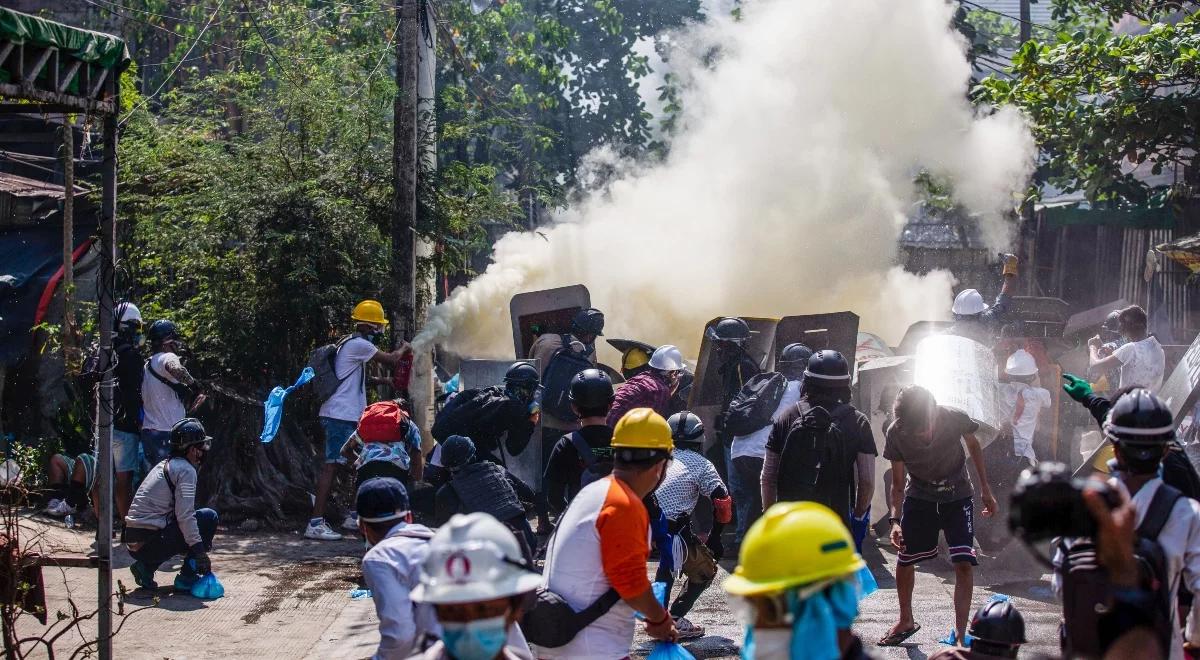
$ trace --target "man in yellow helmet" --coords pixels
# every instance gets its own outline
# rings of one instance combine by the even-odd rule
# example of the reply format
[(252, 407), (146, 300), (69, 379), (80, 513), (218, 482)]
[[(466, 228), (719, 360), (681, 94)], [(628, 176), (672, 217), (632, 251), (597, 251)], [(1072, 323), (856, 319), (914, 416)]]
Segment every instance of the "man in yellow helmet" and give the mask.
[(615, 659), (628, 657), (635, 630), (634, 611), (643, 613), (646, 633), (657, 640), (674, 640), (678, 636), (671, 615), (655, 597), (646, 570), (649, 553), (649, 515), (642, 501), (662, 483), (674, 446), (667, 420), (648, 408), (634, 408), (617, 422), (611, 443), (614, 461), (612, 474), (588, 484), (576, 496), (561, 517), (547, 553), (544, 574), (544, 587), (564, 599), (576, 613), (603, 601), (608, 608), (563, 646), (549, 647), (539, 645), (545, 631), (530, 627), (524, 631), (539, 658), (578, 658)]
[(773, 505), (748, 530), (740, 550), (739, 565), (722, 587), (737, 599), (735, 606), (747, 628), (742, 654), (745, 660), (795, 658), (830, 660), (867, 657), (860, 640), (850, 631), (857, 614), (860, 599), (876, 589), (876, 584), (860, 555), (855, 550), (854, 542), (841, 517), (825, 506), (814, 502), (786, 502)]
[[(338, 540), (343, 536), (331, 528), (323, 516), (337, 465), (347, 462), (341, 455), (341, 448), (356, 430), (358, 421), (367, 405), (366, 388), (367, 384), (387, 384), (391, 380), (367, 376), (367, 364), (373, 362), (393, 366), (406, 354), (411, 351), (411, 347), (402, 341), (397, 349), (391, 352), (380, 351), (376, 346), (388, 324), (381, 304), (374, 300), (364, 300), (355, 306), (350, 317), (356, 330), (337, 342), (333, 363), (338, 385), (333, 394), (321, 404), (319, 419), (325, 435), (326, 447), (324, 464), (319, 474), (312, 516), (304, 531), (305, 538), (321, 540)], [(344, 529), (358, 529), (357, 517), (352, 514), (343, 523)]]

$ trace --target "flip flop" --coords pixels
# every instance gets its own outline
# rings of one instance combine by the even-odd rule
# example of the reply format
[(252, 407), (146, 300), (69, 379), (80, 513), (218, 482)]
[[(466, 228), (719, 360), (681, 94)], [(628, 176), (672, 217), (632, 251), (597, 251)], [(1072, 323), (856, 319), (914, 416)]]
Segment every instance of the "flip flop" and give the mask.
[(876, 646), (885, 647), (899, 646), (922, 628), (919, 624), (914, 624), (914, 627), (906, 631), (896, 632), (888, 635), (878, 641)]

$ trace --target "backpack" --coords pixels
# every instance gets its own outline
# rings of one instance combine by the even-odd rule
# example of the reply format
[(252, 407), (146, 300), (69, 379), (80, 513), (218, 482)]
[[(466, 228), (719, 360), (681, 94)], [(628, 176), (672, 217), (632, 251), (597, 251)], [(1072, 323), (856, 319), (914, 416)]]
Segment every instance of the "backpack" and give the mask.
[(803, 411), (788, 429), (780, 459), (778, 490), (780, 501), (811, 501), (824, 502), (818, 487), (826, 482), (826, 467), (842, 465), (848, 452), (857, 452), (857, 448), (851, 444), (839, 421), (852, 408), (849, 404), (843, 403), (830, 410), (815, 405)]
[(364, 443), (390, 443), (401, 442), (406, 438), (408, 427), (408, 416), (395, 401), (387, 401), (377, 402), (367, 406), (360, 418), (357, 429), (357, 433)]
[[(1101, 657), (1107, 645), (1100, 623), (1101, 617), (1110, 609), (1105, 606), (1111, 602), (1113, 589), (1103, 568), (1098, 565), (1095, 545), (1089, 538), (1068, 546), (1063, 540), (1058, 541), (1061, 564), (1063, 616), (1061, 638), (1064, 657)], [(1171, 577), (1168, 573), (1165, 553), (1157, 540), (1182, 492), (1161, 482), (1137, 531), (1134, 554), (1142, 586), (1154, 595), (1154, 606), (1151, 615), (1155, 632), (1165, 649), (1170, 649), (1173, 635), (1171, 611), (1175, 604), (1170, 598)]]
[(571, 382), (578, 373), (594, 366), (588, 358), (591, 353), (590, 349), (581, 354), (571, 349), (571, 339), (569, 335), (564, 334), (560, 336), (563, 345), (554, 354), (544, 368), (542, 379), (543, 391), (541, 405), (543, 411), (555, 418), (566, 421), (576, 421), (578, 418), (572, 409), (570, 398), (570, 390)]
[(315, 374), (311, 382), (319, 401), (323, 403), (333, 396), (341, 385), (353, 372), (342, 378), (337, 377), (335, 365), (336, 357), (342, 347), (353, 335), (347, 335), (334, 343), (321, 346), (314, 350), (310, 356), (308, 366), (312, 368)]
[(759, 373), (747, 381), (731, 402), (725, 414), (723, 430), (728, 436), (744, 436), (755, 432), (770, 424), (787, 387), (787, 380), (782, 374), (773, 372)]
[(613, 467), (613, 461), (611, 448), (592, 449), (578, 430), (567, 435), (584, 465), (584, 469), (581, 474), (580, 488), (611, 474)]

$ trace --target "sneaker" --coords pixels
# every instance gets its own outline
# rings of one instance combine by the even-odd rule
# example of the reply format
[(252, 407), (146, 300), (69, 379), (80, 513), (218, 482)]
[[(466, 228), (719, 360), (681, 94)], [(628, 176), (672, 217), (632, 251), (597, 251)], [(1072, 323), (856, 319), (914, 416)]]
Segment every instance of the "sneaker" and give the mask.
[(154, 571), (151, 570), (140, 561), (136, 561), (130, 566), (130, 570), (133, 575), (135, 583), (139, 588), (156, 590), (158, 585), (154, 580)]
[(180, 573), (176, 575), (173, 586), (176, 591), (190, 592), (192, 588), (199, 580), (199, 576), (193, 573), (187, 574), (181, 571)]
[(699, 638), (705, 636), (705, 628), (694, 624), (684, 617), (681, 617), (675, 620), (675, 624), (679, 639), (682, 640)]
[(359, 519), (358, 514), (352, 512), (346, 517), (341, 526), (343, 530), (352, 531), (358, 531), (359, 527)]
[(315, 524), (311, 520), (304, 532), (303, 537), (311, 539), (333, 541), (342, 539), (343, 535), (332, 530), (326, 521), (321, 519)]
[(64, 517), (75, 513), (75, 507), (71, 506), (64, 500), (53, 500), (47, 508), (46, 511), (47, 514), (55, 517)]
[(62, 501), (63, 500), (55, 498), (50, 500), (49, 501), (46, 506), (43, 510), (42, 513), (46, 515), (55, 516), (57, 510)]

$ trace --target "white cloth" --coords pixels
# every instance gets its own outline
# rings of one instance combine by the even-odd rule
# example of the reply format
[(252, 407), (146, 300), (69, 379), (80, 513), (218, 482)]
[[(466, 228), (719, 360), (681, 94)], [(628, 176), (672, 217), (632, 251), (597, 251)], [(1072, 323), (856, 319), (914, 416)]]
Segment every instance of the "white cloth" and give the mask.
[(736, 436), (732, 439), (731, 458), (736, 458), (742, 456), (748, 456), (761, 459), (765, 457), (765, 448), (771, 431), (773, 419), (799, 402), (802, 379), (788, 380), (785, 391), (775, 412), (772, 416), (772, 421), (753, 433), (743, 436)]
[(389, 660), (409, 657), (414, 651), (414, 646), (424, 634), (441, 635), (432, 605), (413, 603), (410, 592), (419, 584), (421, 565), (429, 554), (428, 539), (432, 537), (432, 531), (422, 525), (410, 524), (399, 524), (390, 531), (386, 537), (367, 551), (361, 565), (366, 585), (371, 591), (379, 622), (380, 642), (373, 660)]
[[(1170, 584), (1169, 603), (1176, 603), (1180, 584), (1186, 584), (1193, 593), (1200, 593), (1200, 503), (1185, 496), (1177, 500), (1168, 520), (1157, 538), (1166, 558), (1168, 579)], [(1161, 478), (1155, 478), (1144, 485), (1132, 498), (1136, 511), (1137, 525), (1141, 524), (1158, 489), (1162, 482)], [(1195, 599), (1187, 625), (1187, 639), (1194, 644), (1200, 644), (1200, 627), (1197, 623), (1200, 612), (1200, 599)], [(1170, 660), (1184, 660), (1182, 635), (1176, 634), (1172, 642), (1170, 653)], [(1062, 583), (1060, 575), (1055, 571), (1052, 584), (1056, 593), (1061, 593)], [(1173, 629), (1177, 631), (1181, 629), (1176, 607), (1171, 607)], [(1060, 551), (1056, 551), (1054, 563), (1057, 567), (1063, 559)]]
[(669, 462), (666, 476), (654, 494), (660, 508), (669, 520), (678, 520), (683, 514), (691, 514), (695, 508), (700, 495), (710, 496), (717, 488), (725, 489), (725, 485), (712, 463), (705, 457), (693, 451), (678, 449), (674, 453), (674, 459)]
[(346, 421), (357, 422), (366, 408), (365, 365), (374, 357), (378, 350), (374, 344), (359, 335), (356, 335), (343, 344), (334, 361), (334, 371), (341, 383), (333, 395), (323, 403), (319, 411), (319, 416)]
[(184, 403), (172, 388), (150, 373), (150, 369), (170, 382), (178, 384), (179, 380), (172, 375), (171, 371), (183, 368), (179, 356), (170, 352), (153, 354), (149, 360), (149, 366), (143, 368), (142, 399), (144, 415), (143, 429), (162, 431), (170, 431), (175, 424), (187, 415)]
[(1165, 353), (1155, 337), (1149, 336), (1142, 340), (1125, 344), (1117, 348), (1113, 353), (1120, 363), (1120, 387), (1140, 386), (1157, 393), (1163, 383), (1165, 368)]
[[(1027, 457), (1032, 463), (1037, 461), (1033, 448), (1033, 440), (1041, 410), (1050, 406), (1052, 402), (1050, 392), (1046, 389), (1019, 382), (1001, 383), (1001, 419), (1011, 422), (1013, 427), (1014, 455)], [(1024, 401), (1020, 416), (1014, 419), (1017, 413), (1018, 403)]]

